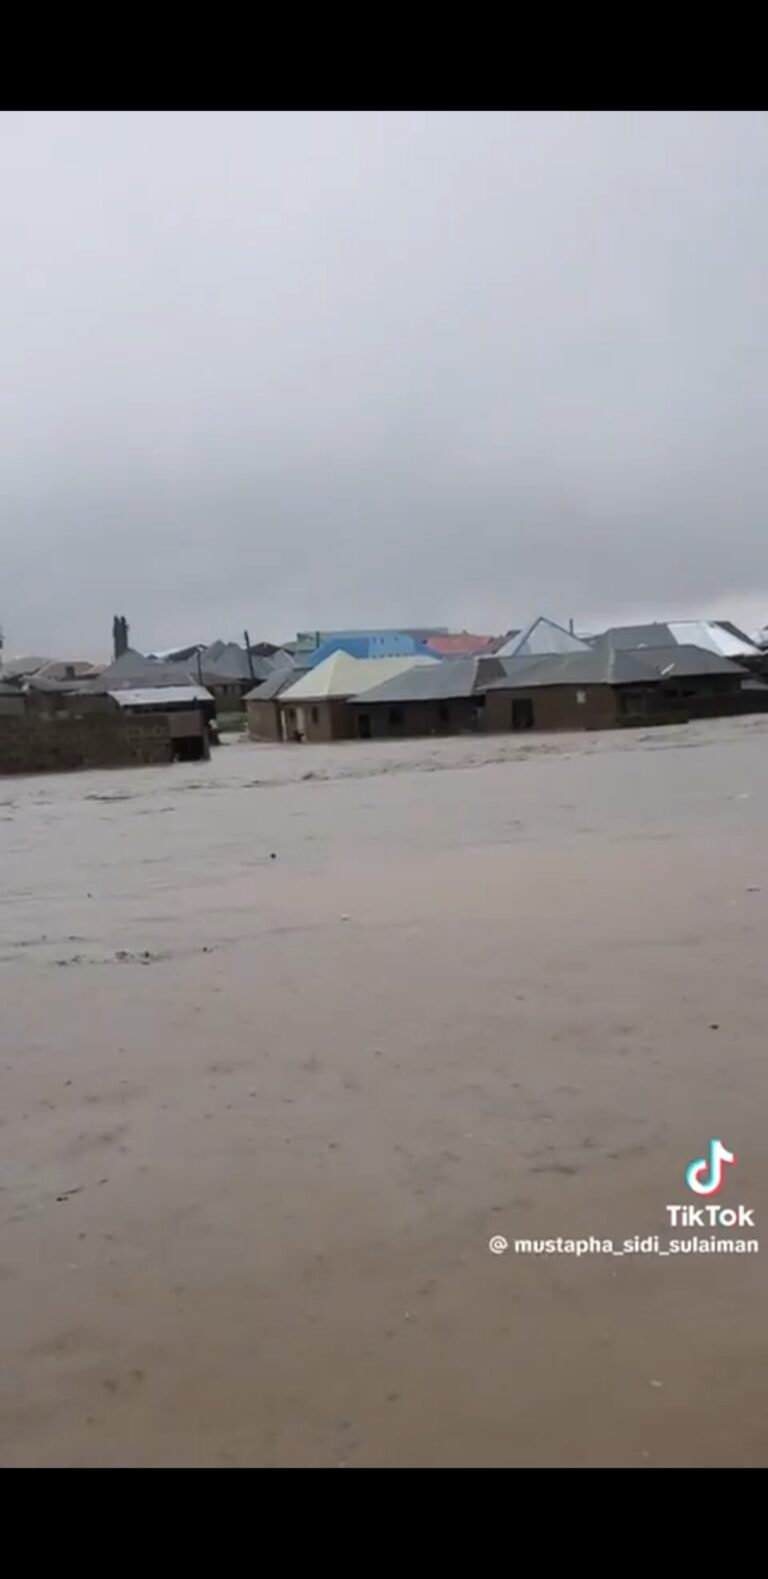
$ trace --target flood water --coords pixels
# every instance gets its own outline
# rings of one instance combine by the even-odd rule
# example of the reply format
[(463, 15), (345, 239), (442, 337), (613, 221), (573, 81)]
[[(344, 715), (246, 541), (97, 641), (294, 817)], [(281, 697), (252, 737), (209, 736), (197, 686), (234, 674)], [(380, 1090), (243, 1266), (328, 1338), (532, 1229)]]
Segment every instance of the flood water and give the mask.
[[(768, 719), (604, 735), (313, 746), (223, 745), (207, 764), (0, 780), (0, 981), (2, 1016), (0, 1135), (0, 1461), (3, 1465), (426, 1466), (764, 1466), (768, 1463), (766, 1070), (768, 891), (766, 784)], [(490, 1254), (488, 1239), (668, 1236), (667, 1203), (694, 1203), (683, 1173), (716, 1136), (737, 1156), (717, 1200), (754, 1209), (760, 1254)]]

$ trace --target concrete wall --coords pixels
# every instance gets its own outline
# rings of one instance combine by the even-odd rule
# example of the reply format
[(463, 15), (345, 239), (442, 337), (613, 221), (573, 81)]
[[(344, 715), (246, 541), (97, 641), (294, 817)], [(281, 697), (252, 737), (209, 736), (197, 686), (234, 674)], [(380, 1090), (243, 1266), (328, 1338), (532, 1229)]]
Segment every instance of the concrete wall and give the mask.
[(0, 716), (0, 773), (30, 773), (81, 768), (168, 763), (174, 759), (167, 715), (123, 715), (116, 708), (111, 712), (85, 711), (78, 717), (65, 712), (48, 713), (32, 708), (22, 716)]
[(352, 720), (352, 733), (356, 736), (365, 736), (365, 722), (367, 718), (370, 738), (399, 738), (419, 736), (450, 735), (483, 730), (483, 698), (447, 700), (443, 702), (429, 701), (408, 702), (392, 706), (388, 704), (359, 702), (350, 705)]

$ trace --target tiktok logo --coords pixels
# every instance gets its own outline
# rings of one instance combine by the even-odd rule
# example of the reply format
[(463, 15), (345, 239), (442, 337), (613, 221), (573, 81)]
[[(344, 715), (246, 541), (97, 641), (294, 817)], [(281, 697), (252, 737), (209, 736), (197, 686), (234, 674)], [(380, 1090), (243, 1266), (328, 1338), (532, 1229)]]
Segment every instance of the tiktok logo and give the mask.
[(719, 1139), (712, 1139), (709, 1144), (708, 1155), (693, 1161), (688, 1165), (685, 1174), (686, 1183), (690, 1190), (700, 1196), (712, 1196), (718, 1193), (722, 1186), (724, 1178), (724, 1166), (736, 1164), (736, 1155), (726, 1149)]

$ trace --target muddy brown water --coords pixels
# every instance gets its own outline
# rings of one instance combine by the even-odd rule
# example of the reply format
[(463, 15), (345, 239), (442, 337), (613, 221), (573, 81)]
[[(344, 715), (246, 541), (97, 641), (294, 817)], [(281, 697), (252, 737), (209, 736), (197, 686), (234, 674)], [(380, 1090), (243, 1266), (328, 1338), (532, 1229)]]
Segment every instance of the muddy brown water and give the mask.
[[(208, 765), (0, 780), (2, 1099), (0, 1110), (0, 1463), (7, 1466), (763, 1466), (768, 1462), (766, 1077), (768, 884), (765, 794), (768, 722), (743, 720), (619, 735), (299, 747), (224, 745)], [(760, 1255), (493, 1256), (489, 1238), (667, 1236), (666, 1204), (688, 1200), (683, 1171), (717, 1136), (738, 1155), (719, 1200), (754, 1208)]]

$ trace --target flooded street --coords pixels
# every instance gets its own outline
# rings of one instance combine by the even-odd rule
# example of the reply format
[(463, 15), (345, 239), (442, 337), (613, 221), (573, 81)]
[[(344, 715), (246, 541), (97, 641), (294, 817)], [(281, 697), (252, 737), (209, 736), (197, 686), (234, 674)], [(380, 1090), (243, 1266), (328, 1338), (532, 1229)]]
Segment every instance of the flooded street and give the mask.
[[(639, 733), (295, 747), (225, 744), (207, 764), (0, 780), (2, 1099), (0, 1114), (0, 1463), (6, 1466), (765, 1466), (768, 1462), (768, 1152), (765, 1146), (768, 898), (767, 719), (741, 719)], [(720, 1199), (754, 1208), (759, 1255), (490, 1255), (489, 1238), (668, 1235), (667, 1204), (689, 1200), (683, 1172), (715, 1136), (738, 1155)]]

